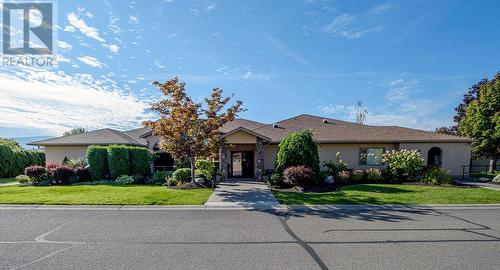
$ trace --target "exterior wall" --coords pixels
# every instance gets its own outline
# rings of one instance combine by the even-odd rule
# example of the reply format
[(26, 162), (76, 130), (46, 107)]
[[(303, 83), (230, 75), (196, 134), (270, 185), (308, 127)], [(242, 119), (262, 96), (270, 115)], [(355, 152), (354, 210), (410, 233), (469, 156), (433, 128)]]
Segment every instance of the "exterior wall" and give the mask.
[(87, 146), (45, 146), (45, 150), (46, 160), (49, 161), (62, 162), (65, 156), (69, 159), (85, 159), (86, 157)]
[(401, 149), (405, 149), (412, 150), (414, 149), (419, 150), (427, 165), (427, 159), (428, 151), (433, 147), (439, 147), (442, 152), (442, 168), (448, 170), (452, 176), (462, 176), (462, 165), (470, 165), (471, 155), (471, 147), (470, 143), (401, 143), (399, 147)]
[[(374, 166), (360, 165), (359, 160), (360, 148), (373, 147), (383, 147), (386, 151), (397, 150), (397, 144), (321, 144), (318, 148), (320, 163), (321, 165), (324, 161), (335, 160), (337, 151), (340, 152), (341, 158), (348, 164), (348, 168), (357, 169), (364, 169), (376, 167), (384, 167), (382, 166)], [(274, 144), (272, 145), (266, 145), (264, 149), (264, 170), (273, 170), (278, 146)]]
[(257, 142), (256, 137), (252, 135), (242, 131), (238, 131), (233, 134), (230, 135), (225, 138), (227, 144), (254, 144)]

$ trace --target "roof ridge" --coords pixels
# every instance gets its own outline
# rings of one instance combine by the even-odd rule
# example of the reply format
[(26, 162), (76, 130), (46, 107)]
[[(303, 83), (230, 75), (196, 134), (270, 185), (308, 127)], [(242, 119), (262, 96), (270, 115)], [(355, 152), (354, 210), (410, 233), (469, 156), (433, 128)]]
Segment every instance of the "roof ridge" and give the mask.
[(133, 143), (137, 144), (144, 145), (143, 143), (138, 141), (132, 137), (128, 135), (121, 131), (108, 128), (107, 128), (115, 134), (122, 137), (123, 138)]
[(94, 133), (98, 131), (101, 131), (109, 128), (102, 128), (104, 129), (100, 129), (89, 131), (87, 131), (82, 133), (66, 136), (59, 136), (37, 141), (29, 142), (29, 144), (33, 143), (37, 143), (52, 140), (67, 137), (71, 137), (78, 136), (83, 134)]

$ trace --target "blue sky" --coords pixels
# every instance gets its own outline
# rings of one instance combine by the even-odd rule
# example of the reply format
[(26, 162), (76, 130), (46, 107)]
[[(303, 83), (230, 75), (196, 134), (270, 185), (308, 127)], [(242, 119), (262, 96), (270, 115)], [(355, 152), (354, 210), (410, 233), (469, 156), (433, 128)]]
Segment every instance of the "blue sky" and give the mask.
[(161, 97), (151, 83), (156, 80), (165, 81), (175, 76), (186, 82), (188, 91), (195, 99), (202, 99), (212, 88), (219, 87), (243, 101), (247, 111), (240, 116), (263, 122), (271, 122), (304, 113), (354, 121), (354, 106), (359, 99), (368, 111), (367, 124), (382, 125), (396, 125), (431, 130), (439, 126), (452, 124), (453, 110), (469, 86), (485, 77), (490, 77), (500, 69), (500, 27), (498, 17), (499, 1), (252, 1), (58, 1), (58, 67), (51, 69), (36, 69), (0, 67), (0, 137), (58, 135), (76, 125), (91, 129), (107, 127), (125, 129), (138, 127), (142, 121), (156, 117), (148, 109), (149, 103)]

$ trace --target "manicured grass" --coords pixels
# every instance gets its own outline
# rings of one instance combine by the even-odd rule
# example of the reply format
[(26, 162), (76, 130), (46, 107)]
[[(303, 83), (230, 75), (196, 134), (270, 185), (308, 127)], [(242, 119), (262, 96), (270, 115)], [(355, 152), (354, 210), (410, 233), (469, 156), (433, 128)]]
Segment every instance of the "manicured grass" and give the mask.
[(26, 187), (16, 186), (0, 187), (0, 204), (50, 204), (61, 205), (65, 204), (86, 205), (200, 205), (206, 202), (213, 190), (207, 189), (177, 190), (169, 189), (163, 186), (131, 185), (124, 186), (114, 185), (83, 185), (79, 186), (66, 186)]
[(445, 187), (435, 186), (403, 185), (389, 184), (364, 184), (360, 185), (347, 186), (333, 192), (317, 193), (303, 192), (305, 193), (291, 192), (283, 192), (273, 191), (274, 194), (281, 204), (292, 205), (318, 205), (341, 204), (479, 204), (500, 203), (500, 191), (478, 188)]
[(0, 184), (6, 184), (17, 183), (17, 181), (13, 178), (0, 178)]

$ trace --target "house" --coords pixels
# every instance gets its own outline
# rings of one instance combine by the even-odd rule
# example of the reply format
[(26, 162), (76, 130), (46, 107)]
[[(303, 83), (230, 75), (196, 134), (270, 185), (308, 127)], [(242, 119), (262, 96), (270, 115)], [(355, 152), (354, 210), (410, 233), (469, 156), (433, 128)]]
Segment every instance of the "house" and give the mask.
[[(424, 159), (426, 164), (447, 169), (451, 174), (456, 176), (461, 175), (463, 166), (470, 164), (471, 152), (471, 139), (414, 129), (392, 126), (378, 126), (362, 125), (344, 121), (304, 114), (270, 124), (261, 123), (245, 119), (236, 119), (220, 128), (221, 135), (225, 142), (219, 152), (219, 169), (222, 179), (233, 178), (251, 178), (262, 181), (264, 173), (273, 170), (278, 145), (285, 136), (293, 132), (306, 129), (313, 130), (314, 138), (319, 144), (319, 156), (321, 162), (334, 159), (338, 151), (351, 169), (383, 168), (381, 157), (384, 152), (393, 150), (412, 149), (418, 150)], [(157, 169), (167, 169), (173, 165), (173, 160), (158, 148), (159, 138), (153, 135), (149, 128), (141, 128), (128, 131), (120, 131), (109, 129), (103, 129), (67, 137), (62, 137), (29, 143), (33, 145), (44, 146), (47, 160), (61, 161), (64, 157), (73, 158), (84, 158), (87, 146), (94, 144), (104, 145), (115, 144), (123, 144), (147, 147), (158, 154), (154, 164)]]

